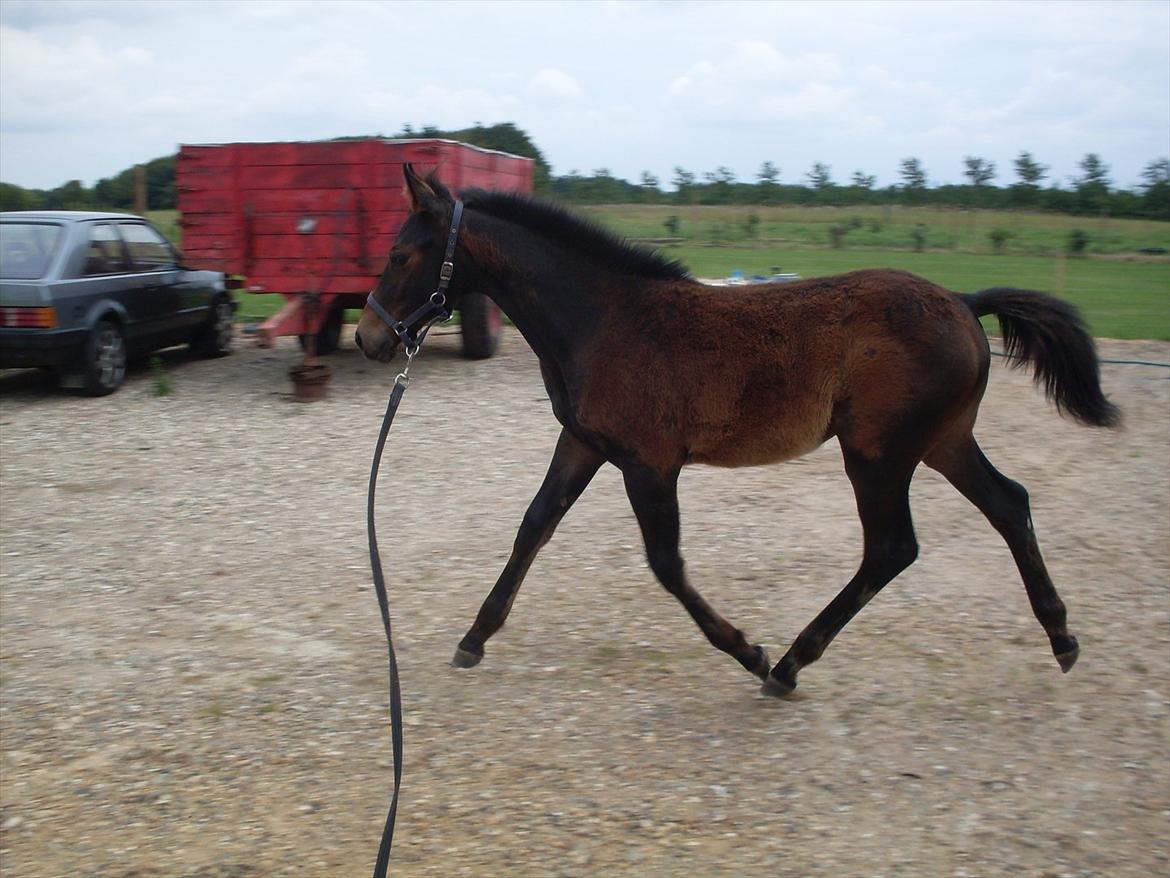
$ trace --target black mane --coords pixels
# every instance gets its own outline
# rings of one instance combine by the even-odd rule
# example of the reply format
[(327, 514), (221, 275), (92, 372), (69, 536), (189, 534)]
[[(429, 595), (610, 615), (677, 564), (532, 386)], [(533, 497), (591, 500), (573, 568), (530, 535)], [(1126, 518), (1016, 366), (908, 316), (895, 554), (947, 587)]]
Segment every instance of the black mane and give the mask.
[(574, 215), (563, 207), (515, 193), (491, 192), (471, 188), (462, 194), (466, 207), (523, 227), (597, 262), (637, 275), (658, 279), (688, 279), (691, 275), (681, 263), (636, 245), (590, 221)]

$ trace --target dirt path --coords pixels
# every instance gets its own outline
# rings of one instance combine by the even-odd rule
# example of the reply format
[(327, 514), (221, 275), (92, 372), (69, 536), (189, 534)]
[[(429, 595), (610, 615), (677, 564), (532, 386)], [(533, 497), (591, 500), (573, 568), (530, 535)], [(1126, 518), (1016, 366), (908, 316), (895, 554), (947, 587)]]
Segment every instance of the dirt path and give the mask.
[[(1108, 364), (1104, 383), (1128, 419), (1123, 433), (1087, 430), (1060, 419), (1024, 376), (996, 365), (977, 434), (993, 463), (1030, 489), (1037, 532), (1083, 651), (1071, 675), (1059, 674), (1005, 547), (984, 520), (932, 472), (920, 471), (912, 491), (922, 559), (873, 601), (802, 680), (795, 700), (763, 700), (753, 679), (708, 645), (648, 571), (616, 470), (602, 472), (535, 564), (510, 620), (476, 670), (459, 672), (445, 664), (503, 563), (558, 434), (531, 353), (511, 334), (495, 361), (462, 361), (456, 337), (435, 338), (419, 362), (388, 452), (379, 509), (407, 710), (405, 788), (394, 859), (397, 876), (983, 876), (1147, 878), (1170, 870), (1170, 370)], [(295, 350), (245, 347), (224, 362), (168, 361), (175, 394), (155, 398), (149, 371), (104, 401), (59, 395), (28, 374), (0, 378), (0, 868), (11, 878), (74, 876), (347, 876), (369, 874), (386, 805), (390, 773), (384, 646), (367, 568), (363, 514), (368, 462), (392, 374), (347, 351), (335, 357), (331, 399), (301, 406), (283, 398)], [(684, 552), (693, 581), (724, 614), (778, 654), (850, 576), (859, 556), (859, 525), (833, 443), (795, 464), (734, 472), (696, 468), (683, 475)], [(1170, 361), (1170, 344), (1105, 343), (1103, 356)]]

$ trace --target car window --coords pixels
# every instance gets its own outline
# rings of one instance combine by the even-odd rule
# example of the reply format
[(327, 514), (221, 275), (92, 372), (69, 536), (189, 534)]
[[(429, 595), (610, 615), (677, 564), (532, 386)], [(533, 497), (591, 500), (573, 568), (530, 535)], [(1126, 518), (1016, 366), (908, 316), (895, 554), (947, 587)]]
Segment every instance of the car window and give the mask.
[(127, 245), (134, 270), (141, 271), (149, 271), (175, 266), (175, 258), (172, 250), (164, 238), (150, 226), (139, 223), (120, 223), (119, 226)]
[(111, 223), (101, 223), (90, 226), (85, 266), (83, 272), (86, 276), (124, 272), (128, 270), (120, 238)]
[(62, 235), (62, 227), (58, 224), (5, 222), (0, 224), (0, 279), (38, 279), (45, 275)]

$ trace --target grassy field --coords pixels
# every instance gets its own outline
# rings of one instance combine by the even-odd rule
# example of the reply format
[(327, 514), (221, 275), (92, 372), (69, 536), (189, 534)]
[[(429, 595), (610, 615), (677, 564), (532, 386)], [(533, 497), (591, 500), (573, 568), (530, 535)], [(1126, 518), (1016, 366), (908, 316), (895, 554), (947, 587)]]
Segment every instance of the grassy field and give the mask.
[[(1063, 296), (1079, 307), (1098, 337), (1170, 340), (1170, 256), (1141, 254), (1142, 249), (1170, 248), (1170, 223), (1006, 212), (898, 208), (832, 208), (612, 205), (581, 208), (577, 211), (625, 236), (646, 239), (674, 238), (660, 248), (700, 277), (725, 277), (735, 270), (768, 276), (775, 267), (807, 278), (870, 267), (892, 267), (912, 271), (951, 289), (964, 293), (999, 285), (1037, 289)], [(241, 294), (240, 320), (255, 323), (274, 313), (284, 301), (280, 296)], [(180, 231), (175, 210), (150, 214), (163, 231), (179, 242)], [(1068, 256), (1069, 236), (1078, 229), (1088, 237), (1085, 256)], [(830, 246), (830, 227), (850, 226), (839, 249)], [(994, 228), (1011, 232), (997, 254), (988, 234)], [(925, 251), (914, 250), (914, 234), (925, 230)], [(665, 223), (670, 216), (678, 217), (677, 235), (669, 235)]]
[[(829, 247), (833, 228), (844, 229), (843, 248), (884, 249), (914, 249), (916, 236), (920, 235), (925, 249), (992, 254), (1052, 255), (1067, 250), (1072, 234), (1083, 234), (1087, 254), (1133, 253), (1149, 247), (1170, 250), (1170, 224), (1164, 222), (1007, 211), (966, 210), (891, 206), (849, 207), (607, 205), (582, 207), (578, 210), (628, 237), (645, 238), (683, 237), (692, 243), (803, 247)], [(678, 221), (675, 233), (667, 225), (672, 216)], [(992, 238), (993, 232), (1002, 239), (998, 250)]]

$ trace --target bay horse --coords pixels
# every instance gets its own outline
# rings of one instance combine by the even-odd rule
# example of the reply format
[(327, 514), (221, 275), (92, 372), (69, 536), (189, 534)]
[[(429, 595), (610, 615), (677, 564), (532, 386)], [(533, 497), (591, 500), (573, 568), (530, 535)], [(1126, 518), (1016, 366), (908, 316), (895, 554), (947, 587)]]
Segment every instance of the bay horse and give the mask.
[[(1114, 426), (1121, 413), (1102, 393), (1095, 345), (1071, 305), (1041, 293), (1003, 287), (959, 295), (905, 271), (875, 269), (785, 283), (716, 288), (696, 282), (679, 263), (637, 247), (557, 206), (518, 195), (470, 190), (459, 204), (435, 175), (420, 176), (408, 164), (403, 171), (411, 208), (358, 325), (355, 340), (367, 357), (388, 364), (421, 319), (441, 271), (449, 308), (472, 290), (496, 301), (533, 349), (561, 432), (545, 479), (523, 517), (510, 558), (456, 652), (453, 663), (466, 669), (481, 662), (486, 642), (503, 624), (534, 557), (604, 462), (618, 467), (641, 531), (650, 568), (667, 591), (681, 602), (710, 642), (763, 681), (762, 693), (777, 697), (793, 692), (800, 670), (817, 659), (850, 619), (919, 554), (907, 493), (919, 462), (938, 471), (983, 513), (1011, 549), (1034, 613), (1063, 672), (1071, 669), (1080, 651), (1035, 540), (1026, 489), (996, 471), (971, 434), (989, 375), (990, 346), (978, 318), (990, 314), (999, 318), (1007, 353), (1015, 365), (1027, 364), (1060, 411), (1087, 425)], [(681, 555), (677, 480), (685, 464), (737, 467), (775, 463), (802, 455), (837, 437), (863, 528), (863, 558), (855, 575), (773, 666), (766, 652), (713, 609), (688, 580)], [(443, 269), (445, 243), (455, 270)]]

